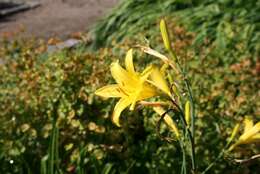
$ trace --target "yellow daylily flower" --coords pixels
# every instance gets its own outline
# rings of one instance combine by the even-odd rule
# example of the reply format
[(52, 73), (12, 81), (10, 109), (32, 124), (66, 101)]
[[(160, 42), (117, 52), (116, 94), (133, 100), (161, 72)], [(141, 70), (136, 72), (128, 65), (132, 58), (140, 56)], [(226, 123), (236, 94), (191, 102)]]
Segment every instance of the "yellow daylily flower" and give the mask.
[(241, 135), (236, 143), (229, 148), (229, 151), (233, 150), (235, 147), (241, 144), (248, 144), (258, 142), (260, 141), (260, 121), (255, 124), (254, 126), (253, 121), (253, 120), (247, 117), (246, 117), (243, 122), (244, 126), (244, 131), (242, 135)]
[(112, 76), (115, 80), (117, 84), (109, 85), (101, 88), (96, 91), (95, 94), (106, 98), (112, 97), (116, 97), (120, 98), (115, 107), (112, 116), (112, 120), (116, 125), (120, 127), (120, 120), (119, 120), (121, 113), (126, 107), (130, 106), (130, 110), (133, 110), (137, 102), (138, 101), (146, 99), (152, 97), (156, 95), (156, 90), (146, 81), (149, 76), (153, 71), (153, 67), (151, 66), (148, 67), (141, 73), (136, 72), (133, 63), (132, 48), (127, 53), (125, 60), (125, 69), (121, 67), (118, 61), (111, 64), (111, 68), (110, 66)]

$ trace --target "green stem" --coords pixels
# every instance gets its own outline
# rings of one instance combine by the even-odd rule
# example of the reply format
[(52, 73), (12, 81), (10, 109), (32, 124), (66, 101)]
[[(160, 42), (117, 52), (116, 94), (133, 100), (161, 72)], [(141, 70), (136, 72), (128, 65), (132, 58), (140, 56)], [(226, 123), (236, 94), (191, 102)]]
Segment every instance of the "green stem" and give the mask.
[[(173, 59), (177, 66), (177, 68), (180, 72), (183, 75), (185, 84), (188, 90), (190, 101), (192, 105), (192, 110), (193, 114), (192, 115), (194, 115), (194, 103), (192, 92), (189, 81), (188, 82), (187, 76), (185, 72), (181, 67), (178, 56), (177, 56), (173, 50), (168, 50), (172, 59)], [(195, 122), (194, 116), (191, 117), (193, 117), (192, 120), (193, 118), (192, 134), (194, 137), (194, 120)]]
[(200, 174), (205, 174), (207, 172), (217, 163), (220, 158), (222, 158), (223, 154), (224, 156), (225, 149), (221, 151), (216, 159)]
[(50, 174), (54, 174), (54, 164), (55, 162), (54, 163), (55, 158), (54, 160), (55, 154), (54, 156), (55, 152), (55, 143), (56, 131), (56, 127), (55, 125), (56, 121), (53, 117), (53, 122), (52, 127), (53, 125), (52, 130), (51, 142), (50, 153), (50, 159), (49, 164), (50, 170)]
[(180, 72), (184, 78), (184, 81), (188, 91), (189, 97), (189, 99), (191, 103), (191, 108), (192, 112), (191, 119), (191, 129), (192, 137), (194, 137), (195, 129), (195, 112), (194, 101), (193, 97), (192, 92), (189, 81), (188, 82), (187, 76), (185, 72), (181, 67), (179, 60), (177, 56), (173, 50), (168, 50), (172, 59), (173, 59), (177, 66), (177, 68)]
[(183, 111), (176, 102), (172, 100), (173, 105), (179, 110), (180, 114), (180, 118), (184, 127), (185, 127), (185, 132), (189, 133), (188, 134), (188, 138), (190, 142), (191, 146), (191, 154), (192, 166), (192, 170), (194, 173), (196, 169), (195, 152), (194, 139), (189, 129), (188, 130), (188, 125), (187, 125)]
[[(194, 144), (192, 138), (191, 133), (187, 126), (187, 124), (184, 118), (184, 115), (181, 109), (178, 105), (173, 99), (172, 101), (173, 105), (177, 107), (178, 110), (175, 109), (177, 108), (169, 109), (164, 113), (163, 114), (159, 120), (157, 124), (157, 129), (156, 127), (157, 133), (161, 139), (166, 140), (168, 142), (170, 142), (168, 138), (161, 137), (160, 132), (159, 134), (160, 126), (161, 122), (168, 112), (172, 111), (176, 111), (180, 113), (181, 114), (178, 114), (182, 123), (184, 128), (183, 131), (184, 134), (188, 133), (188, 137), (191, 144), (192, 154), (191, 152), (192, 166), (192, 173), (196, 172), (195, 171), (195, 161)], [(186, 173), (186, 156), (185, 151), (184, 144), (182, 140), (183, 139), (179, 139), (179, 142), (182, 150), (183, 156), (182, 169), (181, 174)]]
[(49, 174), (54, 174), (55, 172), (55, 166), (58, 173), (59, 166), (58, 161), (58, 136), (59, 132), (58, 128), (56, 124), (57, 120), (57, 115), (58, 110), (59, 100), (58, 101), (54, 103), (54, 108), (52, 116), (52, 129), (51, 138), (50, 142), (49, 151), (48, 155), (50, 160), (49, 159), (48, 168)]
[(231, 142), (230, 140), (225, 146), (224, 148), (219, 154), (216, 159), (212, 162), (211, 163), (202, 173), (203, 174), (204, 174), (212, 168), (220, 158), (222, 158), (224, 154), (226, 151), (226, 150), (229, 146)]
[(180, 146), (182, 150), (182, 163), (181, 174), (186, 174), (187, 173), (186, 166), (186, 156), (185, 151), (184, 144), (180, 139), (179, 143), (180, 141)]
[(191, 129), (192, 137), (194, 137), (195, 131), (195, 125), (194, 127), (195, 123), (195, 110), (194, 101), (190, 85), (188, 79), (187, 80), (185, 76), (184, 82), (185, 80), (185, 84), (188, 90), (189, 95), (189, 99), (191, 103), (191, 108), (192, 112), (191, 119)]
[(25, 160), (23, 156), (22, 155), (22, 160), (25, 165), (27, 172), (27, 174), (31, 174), (32, 173), (28, 164), (26, 160)]
[(173, 59), (173, 61), (178, 63), (178, 59), (174, 51), (170, 49), (171, 50), (168, 50), (172, 59)]
[(184, 115), (182, 109), (173, 101), (174, 104), (178, 109), (180, 111), (183, 122), (188, 133), (188, 137), (191, 144), (191, 150), (192, 168), (192, 169), (194, 173), (196, 169), (195, 152), (195, 145), (194, 141), (195, 129), (195, 110), (193, 97), (191, 88), (185, 72), (184, 71), (181, 67), (179, 60), (177, 56), (173, 50), (171, 49), (167, 51), (169, 51), (170, 55), (176, 64), (178, 69), (184, 78), (184, 81), (188, 91), (189, 97), (189, 99), (191, 103), (192, 114), (191, 115), (191, 133), (184, 118)]

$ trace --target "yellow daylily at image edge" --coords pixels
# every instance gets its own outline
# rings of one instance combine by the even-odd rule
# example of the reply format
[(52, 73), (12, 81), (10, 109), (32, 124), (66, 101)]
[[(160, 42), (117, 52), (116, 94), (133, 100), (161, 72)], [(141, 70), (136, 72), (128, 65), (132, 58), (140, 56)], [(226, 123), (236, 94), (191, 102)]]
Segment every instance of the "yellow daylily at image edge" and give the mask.
[[(248, 144), (258, 142), (260, 141), (260, 122), (257, 122), (254, 126), (253, 121), (253, 120), (247, 117), (246, 117), (243, 122), (244, 126), (244, 130), (242, 135), (241, 135), (236, 143), (231, 146), (230, 147), (228, 150), (231, 151), (237, 146), (241, 144)], [(237, 124), (235, 128), (238, 129), (237, 126)], [(232, 136), (234, 136), (233, 134)]]

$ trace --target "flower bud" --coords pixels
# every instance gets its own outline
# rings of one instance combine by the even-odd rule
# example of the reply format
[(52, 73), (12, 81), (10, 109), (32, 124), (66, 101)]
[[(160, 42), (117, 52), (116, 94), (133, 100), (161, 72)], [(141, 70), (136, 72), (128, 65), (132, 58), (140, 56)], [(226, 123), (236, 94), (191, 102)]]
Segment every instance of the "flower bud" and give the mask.
[(168, 30), (166, 23), (164, 19), (163, 18), (160, 22), (160, 29), (164, 44), (165, 48), (169, 51), (172, 50), (169, 37)]
[(185, 104), (185, 119), (188, 126), (190, 125), (191, 116), (190, 107), (190, 102), (188, 99)]

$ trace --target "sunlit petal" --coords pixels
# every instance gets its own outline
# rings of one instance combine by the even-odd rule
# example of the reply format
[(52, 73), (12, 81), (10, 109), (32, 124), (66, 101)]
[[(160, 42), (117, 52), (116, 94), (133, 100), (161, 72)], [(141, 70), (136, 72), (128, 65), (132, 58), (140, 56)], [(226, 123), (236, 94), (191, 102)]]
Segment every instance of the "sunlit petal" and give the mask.
[(140, 87), (141, 83), (141, 82), (137, 77), (132, 75), (132, 74), (128, 72), (120, 66), (118, 62), (116, 62), (111, 64), (111, 73), (113, 77), (116, 81), (122, 90), (126, 92), (124, 93), (132, 93), (136, 91), (136, 88)]
[(259, 143), (260, 141), (260, 133), (257, 134), (253, 136), (249, 139), (246, 141), (249, 143)]
[(249, 143), (247, 141), (254, 136), (260, 131), (260, 122), (259, 122), (249, 130), (240, 136), (242, 137), (239, 138), (239, 142), (241, 142), (241, 144), (245, 144)]
[(127, 52), (126, 56), (125, 61), (126, 70), (133, 74), (134, 76), (135, 72), (135, 71), (133, 63), (133, 50), (131, 49)]
[(131, 104), (131, 101), (127, 98), (121, 98), (117, 103), (114, 109), (112, 117), (112, 121), (119, 127), (120, 127), (120, 117), (121, 113), (125, 108)]
[(120, 66), (118, 61), (113, 63), (112, 63), (110, 68), (112, 76), (116, 81), (119, 84), (124, 85), (122, 86), (126, 85), (126, 82), (129, 83), (128, 85), (133, 83), (134, 85), (135, 80), (127, 71)]
[(145, 83), (143, 86), (143, 90), (140, 92), (138, 100), (142, 100), (153, 97), (154, 96), (157, 94), (155, 88), (154, 88), (149, 85)]
[(253, 120), (248, 117), (245, 118), (243, 124), (244, 122), (244, 133), (250, 130), (253, 126)]
[[(247, 116), (244, 120), (244, 132), (240, 137), (236, 143), (231, 146), (230, 147), (228, 150), (231, 151), (237, 146), (241, 144), (248, 144), (253, 143), (260, 142), (260, 122), (256, 123), (258, 124), (253, 125), (253, 121), (249, 118)], [(234, 133), (235, 134), (237, 133), (238, 130), (238, 127), (235, 131), (236, 133)], [(233, 140), (229, 140), (230, 143)], [(238, 123), (237, 125), (239, 125)], [(232, 134), (233, 135), (233, 133)]]
[(260, 133), (259, 133), (255, 135), (251, 138), (258, 141), (260, 141)]
[(131, 99), (131, 103), (130, 110), (134, 110), (134, 108), (138, 99), (138, 98), (140, 95), (140, 90), (138, 91), (132, 95), (130, 101)]
[(169, 66), (168, 64), (163, 64), (163, 65), (160, 69), (160, 74), (161, 72), (162, 76), (166, 76), (166, 71)]
[(149, 77), (152, 72), (153, 72), (154, 68), (153, 66), (147, 66), (149, 67), (145, 68), (146, 69), (142, 72), (141, 77), (140, 77), (142, 82), (143, 82)]
[(158, 68), (154, 68), (151, 74), (151, 83), (158, 88), (170, 96), (171, 96), (171, 93), (166, 81), (163, 77)]
[(144, 100), (148, 98), (150, 98), (156, 95), (156, 90), (148, 85), (149, 84), (144, 84), (141, 89), (142, 90), (139, 90), (137, 89), (136, 93), (131, 96), (131, 99), (132, 103), (130, 107), (130, 110), (134, 110), (134, 108), (136, 104), (137, 101)]
[(122, 97), (126, 96), (126, 93), (125, 95), (121, 89), (120, 89), (118, 85), (109, 85), (105, 86), (95, 91), (95, 95), (96, 95), (107, 98), (112, 97)]

